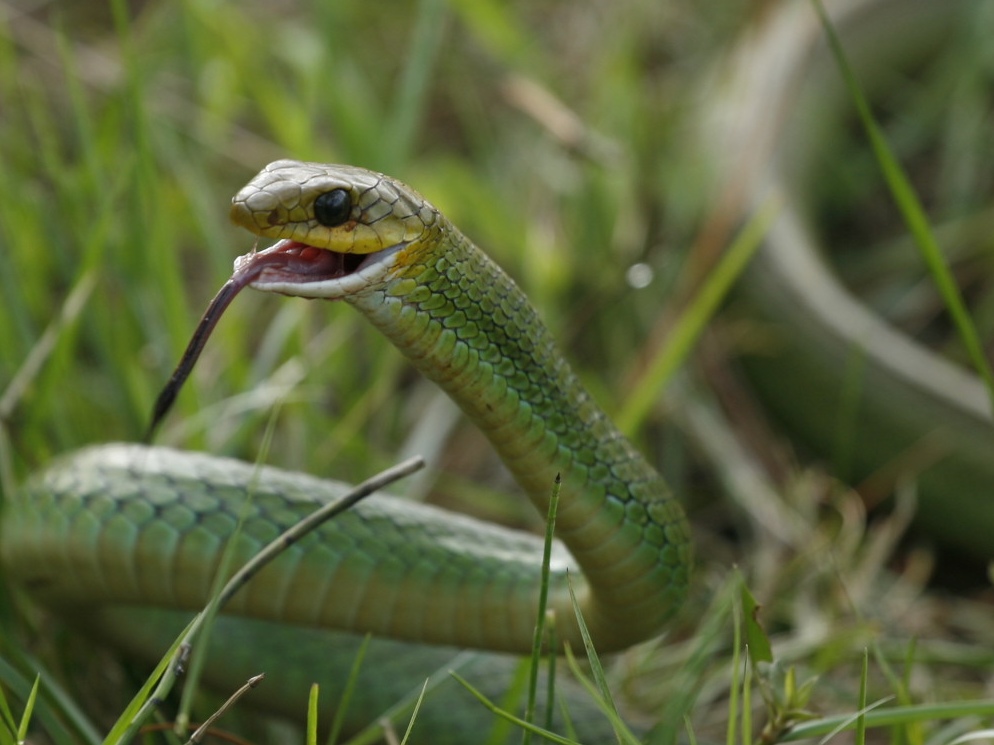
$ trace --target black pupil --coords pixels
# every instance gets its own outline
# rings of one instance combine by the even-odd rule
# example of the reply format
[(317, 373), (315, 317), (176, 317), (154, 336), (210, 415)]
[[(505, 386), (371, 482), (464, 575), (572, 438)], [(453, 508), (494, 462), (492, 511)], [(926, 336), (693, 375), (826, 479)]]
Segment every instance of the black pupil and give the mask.
[(337, 227), (348, 221), (351, 211), (351, 199), (346, 189), (335, 189), (321, 194), (314, 199), (314, 216), (319, 223), (327, 227)]

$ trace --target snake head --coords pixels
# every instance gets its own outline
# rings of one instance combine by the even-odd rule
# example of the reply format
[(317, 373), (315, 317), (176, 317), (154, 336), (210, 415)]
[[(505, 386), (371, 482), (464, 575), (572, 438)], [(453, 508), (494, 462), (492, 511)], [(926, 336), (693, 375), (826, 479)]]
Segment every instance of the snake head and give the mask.
[(268, 165), (233, 197), (230, 215), (235, 223), (260, 236), (279, 240), (274, 246), (236, 258), (233, 275), (210, 303), (171, 378), (158, 397), (145, 438), (149, 442), (193, 368), (217, 322), (234, 297), (246, 286), (287, 295), (331, 300), (354, 297), (388, 279), (392, 270), (410, 263), (423, 246), (431, 244), (449, 225), (435, 207), (409, 187), (384, 175), (356, 167), (281, 160)]
[(411, 188), (384, 175), (356, 167), (281, 160), (268, 165), (234, 196), (230, 213), (233, 222), (262, 237), (280, 239), (273, 247), (239, 257), (235, 263), (235, 272), (257, 289), (297, 296), (336, 299), (346, 297), (374, 283), (396, 263), (401, 252), (412, 250), (443, 229), (440, 212)]

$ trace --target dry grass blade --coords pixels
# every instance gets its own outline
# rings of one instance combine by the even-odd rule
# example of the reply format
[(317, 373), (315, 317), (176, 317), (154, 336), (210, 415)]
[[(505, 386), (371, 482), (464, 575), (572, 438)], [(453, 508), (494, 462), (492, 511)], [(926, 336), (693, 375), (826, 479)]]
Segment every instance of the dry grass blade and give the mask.
[(262, 673), (250, 679), (242, 686), (238, 689), (209, 717), (192, 733), (186, 744), (187, 745), (196, 745), (202, 741), (216, 721), (222, 716), (246, 693), (256, 687), (263, 681), (265, 676)]

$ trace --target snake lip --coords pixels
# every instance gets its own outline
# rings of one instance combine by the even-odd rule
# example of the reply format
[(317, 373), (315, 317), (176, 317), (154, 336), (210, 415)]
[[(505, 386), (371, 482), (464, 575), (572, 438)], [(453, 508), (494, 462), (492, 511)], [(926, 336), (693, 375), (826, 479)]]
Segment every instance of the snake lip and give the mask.
[(289, 295), (314, 298), (341, 299), (369, 285), (389, 268), (393, 255), (402, 248), (402, 244), (368, 254), (342, 253), (286, 238), (261, 251), (254, 251), (235, 260), (233, 280), (259, 290)]

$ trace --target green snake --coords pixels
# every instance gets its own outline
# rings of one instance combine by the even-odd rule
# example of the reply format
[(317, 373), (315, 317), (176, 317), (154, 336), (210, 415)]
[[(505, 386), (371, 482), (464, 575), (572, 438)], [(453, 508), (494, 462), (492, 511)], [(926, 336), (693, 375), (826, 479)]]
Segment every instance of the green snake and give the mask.
[[(662, 479), (589, 397), (518, 286), (429, 202), (400, 181), (359, 168), (282, 160), (270, 164), (233, 198), (233, 222), (277, 243), (236, 260), (234, 285), (299, 297), (343, 300), (356, 308), (424, 374), (447, 392), (488, 438), (512, 474), (544, 516), (557, 473), (563, 478), (555, 533), (563, 545), (554, 552), (549, 606), (556, 612), (558, 637), (578, 650), (582, 643), (568, 594), (568, 570), (598, 651), (615, 651), (656, 635), (686, 596), (691, 563), (689, 532), (683, 512)], [(225, 542), (242, 514), (246, 518), (235, 556), (240, 562), (342, 486), (313, 478), (196, 453), (118, 443), (83, 450), (56, 461), (6, 504), (0, 535), (0, 558), (9, 576), (39, 601), (74, 617), (125, 647), (140, 648), (160, 616), (139, 608), (199, 609), (206, 602)], [(533, 537), (387, 496), (374, 496), (290, 549), (235, 596), (225, 612), (262, 620), (254, 627), (226, 622), (216, 637), (274, 633), (272, 624), (298, 624), (414, 642), (526, 654), (531, 648), (538, 593), (541, 544)], [(282, 669), (333, 655), (304, 632), (284, 648)], [(233, 672), (256, 642), (248, 640), (218, 663)], [(276, 682), (268, 697), (297, 690), (291, 682)], [(388, 644), (381, 663), (396, 654)]]

